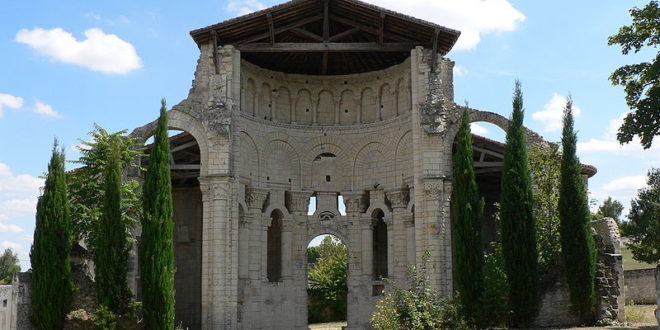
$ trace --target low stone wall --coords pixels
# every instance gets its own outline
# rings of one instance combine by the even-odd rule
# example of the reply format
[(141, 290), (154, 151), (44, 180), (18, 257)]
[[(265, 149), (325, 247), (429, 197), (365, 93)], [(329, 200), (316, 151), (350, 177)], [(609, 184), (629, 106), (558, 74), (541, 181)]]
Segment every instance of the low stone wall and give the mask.
[(656, 299), (655, 268), (648, 268), (650, 269), (624, 270), (625, 294), (626, 303), (634, 302), (636, 304), (656, 304)]

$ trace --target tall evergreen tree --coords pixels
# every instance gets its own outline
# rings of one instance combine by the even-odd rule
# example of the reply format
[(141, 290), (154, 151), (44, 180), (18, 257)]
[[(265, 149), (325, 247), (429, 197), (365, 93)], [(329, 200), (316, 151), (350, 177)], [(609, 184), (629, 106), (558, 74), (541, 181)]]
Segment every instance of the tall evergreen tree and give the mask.
[(126, 236), (127, 227), (122, 219), (121, 204), (121, 170), (120, 141), (118, 136), (114, 136), (110, 141), (111, 148), (108, 154), (107, 164), (104, 175), (104, 191), (103, 208), (98, 227), (93, 253), (96, 277), (95, 278), (98, 301), (100, 305), (104, 305), (117, 314), (121, 314), (125, 311), (131, 296), (127, 283), (128, 261), (130, 245)]
[(67, 195), (66, 182), (64, 167), (64, 150), (58, 150), (57, 142), (55, 142), (46, 178), (44, 190), (37, 203), (36, 222), (34, 234), (34, 239), (30, 254), (32, 273), (32, 286), (31, 295), (32, 320), (38, 329), (49, 330), (62, 328), (67, 312), (68, 314), (73, 290), (73, 285), (71, 276), (70, 253), (72, 245), (71, 234), (71, 220), (69, 202)]
[(482, 299), (484, 285), (483, 268), (484, 262), (481, 231), (484, 202), (479, 195), (473, 164), (472, 135), (470, 129), (469, 113), (466, 108), (463, 112), (461, 124), (456, 139), (456, 151), (453, 156), (453, 185), (452, 212), (453, 250), (455, 254), (454, 277), (460, 296), (460, 301), (468, 319), (472, 322), (476, 322), (481, 312), (479, 303)]
[(590, 321), (595, 303), (594, 281), (596, 252), (590, 228), (590, 220), (591, 216), (588, 205), (587, 192), (581, 172), (581, 165), (576, 154), (577, 137), (573, 126), (572, 101), (569, 97), (564, 110), (562, 141), (563, 149), (561, 171), (561, 181), (559, 203), (561, 243), (566, 272), (566, 276), (570, 291), (571, 302), (579, 317), (586, 322)]
[(538, 255), (536, 243), (536, 224), (533, 215), (533, 199), (526, 147), (523, 123), (524, 114), (522, 93), (519, 81), (516, 81), (513, 102), (513, 110), (511, 120), (507, 132), (501, 183), (502, 185), (500, 202), (501, 206), (501, 242), (504, 261), (509, 283), (509, 303), (512, 310), (511, 321), (514, 326), (530, 326), (538, 311), (538, 287), (539, 283), (538, 262)]
[(170, 150), (169, 146), (167, 116), (165, 100), (163, 99), (153, 145), (149, 158), (149, 162), (143, 187), (143, 206), (141, 242), (139, 249), (139, 255), (145, 328), (151, 330), (174, 329), (174, 271), (173, 226), (173, 211), (169, 162)]

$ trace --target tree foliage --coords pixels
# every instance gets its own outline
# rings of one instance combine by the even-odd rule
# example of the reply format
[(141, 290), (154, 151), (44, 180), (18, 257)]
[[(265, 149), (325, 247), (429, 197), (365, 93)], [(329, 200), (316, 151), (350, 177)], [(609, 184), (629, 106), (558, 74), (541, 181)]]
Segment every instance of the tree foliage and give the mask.
[[(71, 202), (73, 225), (73, 236), (75, 241), (84, 240), (93, 248), (104, 201), (104, 176), (111, 150), (116, 146), (120, 151), (120, 169), (131, 168), (140, 170), (139, 166), (135, 160), (142, 155), (142, 150), (137, 147), (138, 143), (137, 139), (126, 136), (125, 130), (113, 133), (108, 132), (96, 124), (94, 131), (89, 133), (90, 141), (81, 141), (77, 148), (81, 155), (79, 159), (71, 162), (82, 166), (68, 173), (67, 179)], [(126, 235), (132, 243), (130, 231), (139, 221), (141, 211), (141, 196), (140, 185), (134, 178), (122, 182), (120, 187), (121, 193), (121, 208), (122, 220), (127, 231)]]
[(539, 266), (539, 272), (543, 274), (547, 273), (549, 269), (555, 265), (558, 260), (561, 253), (560, 232), (559, 228), (560, 224), (558, 207), (560, 183), (561, 153), (557, 144), (551, 144), (548, 149), (537, 146), (532, 146), (529, 156), (529, 167), (534, 184), (533, 207), (533, 213), (536, 220), (537, 228), (537, 243)]
[(624, 143), (630, 142), (635, 135), (640, 137), (642, 146), (647, 149), (651, 147), (654, 137), (660, 134), (660, 82), (660, 51), (657, 51), (657, 47), (660, 43), (660, 7), (657, 0), (652, 0), (642, 9), (635, 7), (629, 11), (633, 20), (631, 25), (621, 27), (617, 34), (609, 37), (608, 41), (609, 45), (617, 44), (621, 46), (623, 55), (627, 55), (631, 51), (637, 53), (647, 46), (651, 54), (655, 53), (655, 57), (649, 62), (642, 62), (637, 64), (625, 65), (615, 70), (610, 77), (610, 81), (615, 85), (623, 85), (626, 95), (626, 103), (632, 111), (626, 115), (617, 135), (619, 142)]
[(463, 310), (467, 319), (476, 324), (482, 309), (480, 305), (484, 288), (484, 258), (481, 232), (482, 228), (484, 201), (479, 195), (473, 164), (474, 160), (470, 127), (469, 113), (466, 108), (463, 112), (461, 124), (456, 139), (456, 151), (453, 156), (453, 176), (452, 221), (454, 261), (454, 278)]
[(647, 180), (647, 186), (639, 190), (636, 197), (631, 202), (631, 208), (628, 216), (629, 220), (627, 228), (632, 242), (629, 246), (633, 254), (634, 259), (642, 262), (660, 264), (660, 168), (655, 168), (648, 171)]
[(567, 281), (569, 285), (571, 302), (574, 309), (580, 318), (586, 322), (591, 321), (595, 301), (594, 282), (596, 253), (590, 225), (591, 214), (589, 210), (585, 180), (581, 173), (581, 165), (576, 154), (577, 137), (573, 126), (572, 101), (569, 97), (564, 110), (562, 140), (563, 149), (561, 171), (561, 181), (559, 201), (559, 208), (561, 223), (561, 243), (566, 272)]
[(0, 284), (11, 284), (13, 277), (15, 273), (20, 272), (20, 265), (19, 261), (18, 256), (12, 249), (6, 248), (3, 253), (0, 257)]
[[(317, 321), (323, 321), (344, 320), (346, 316), (347, 296), (348, 287), (347, 286), (347, 250), (345, 245), (339, 240), (331, 236), (325, 236), (320, 245), (307, 248), (309, 265), (308, 276), (308, 293), (310, 297), (309, 314), (311, 319)], [(311, 256), (315, 257), (315, 259), (309, 257)]]
[(621, 221), (620, 217), (624, 208), (622, 204), (618, 201), (614, 200), (610, 197), (608, 197), (598, 209), (596, 216), (599, 218), (606, 218), (604, 217), (613, 218), (616, 222), (616, 223), (620, 225)]
[(500, 212), (501, 226), (501, 244), (509, 286), (509, 304), (512, 311), (511, 321), (514, 326), (526, 326), (531, 324), (538, 311), (538, 287), (539, 283), (538, 262), (538, 256), (536, 244), (536, 224), (533, 213), (533, 199), (526, 147), (523, 123), (524, 114), (522, 93), (519, 81), (516, 81), (513, 102), (513, 110), (506, 136), (506, 143), (502, 173), (501, 206)]
[(72, 247), (71, 230), (71, 219), (64, 167), (64, 150), (58, 150), (56, 141), (53, 150), (46, 177), (43, 193), (39, 198), (37, 205), (36, 220), (33, 243), (30, 254), (32, 273), (32, 284), (31, 297), (32, 319), (37, 328), (46, 330), (63, 328), (65, 316), (69, 310), (73, 289), (69, 256)]
[(139, 249), (144, 320), (145, 328), (151, 330), (174, 329), (174, 263), (173, 234), (173, 209), (169, 160), (170, 152), (169, 141), (167, 133), (168, 127), (165, 101), (163, 99), (152, 150), (149, 156), (149, 162), (143, 187), (143, 206), (141, 242)]
[(95, 280), (97, 292), (97, 298), (100, 305), (107, 306), (114, 314), (122, 314), (128, 306), (131, 295), (127, 282), (128, 264), (130, 245), (126, 235), (128, 231), (121, 212), (121, 142), (119, 136), (113, 136), (110, 141), (111, 146), (105, 167), (104, 180), (104, 201), (93, 251), (93, 257), (95, 265)]

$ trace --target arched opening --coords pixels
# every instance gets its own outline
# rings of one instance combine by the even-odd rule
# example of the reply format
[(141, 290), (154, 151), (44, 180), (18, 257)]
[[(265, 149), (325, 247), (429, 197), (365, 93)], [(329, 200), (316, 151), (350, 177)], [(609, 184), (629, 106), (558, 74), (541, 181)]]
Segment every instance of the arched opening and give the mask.
[(378, 209), (372, 213), (373, 239), (373, 280), (381, 280), (388, 277), (388, 243), (387, 226), (384, 221), (384, 214), (382, 210)]
[[(471, 129), (473, 141), (473, 162), (477, 184), (480, 196), (485, 200), (482, 227), (482, 241), (485, 251), (489, 253), (492, 252), (492, 242), (497, 241), (497, 228), (496, 223), (497, 205), (499, 204), (501, 187), (501, 177), (505, 145), (505, 138), (506, 132), (498, 126), (491, 123), (483, 122), (472, 122)], [(455, 140), (452, 154), (456, 151)]]
[(323, 234), (312, 239), (308, 245), (306, 254), (307, 260), (307, 285), (308, 307), (308, 324), (318, 324), (314, 327), (322, 327), (317, 323), (327, 323), (332, 322), (333, 329), (346, 326), (347, 314), (347, 300), (348, 288), (347, 284), (348, 270), (348, 255), (346, 245), (336, 236), (329, 234)]
[(282, 222), (283, 214), (278, 210), (271, 211), (270, 220), (270, 224), (267, 231), (267, 277), (269, 282), (280, 282), (282, 273)]
[[(201, 162), (200, 149), (198, 143), (190, 133), (178, 130), (168, 130), (170, 145), (170, 166), (172, 190), (174, 229), (173, 238), (175, 258), (175, 323), (189, 329), (201, 329), (201, 290), (203, 213), (202, 198), (199, 181)], [(142, 157), (142, 164), (143, 168), (148, 168), (149, 155), (153, 146), (153, 137), (148, 139), (145, 148), (146, 156)]]

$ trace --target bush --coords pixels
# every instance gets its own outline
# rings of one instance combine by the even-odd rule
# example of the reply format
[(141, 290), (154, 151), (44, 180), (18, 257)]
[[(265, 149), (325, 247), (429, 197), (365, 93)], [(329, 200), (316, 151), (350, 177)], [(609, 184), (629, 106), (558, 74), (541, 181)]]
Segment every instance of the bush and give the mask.
[(410, 266), (408, 272), (408, 289), (402, 289), (392, 284), (392, 291), (386, 291), (385, 296), (376, 306), (377, 310), (372, 316), (372, 325), (375, 329), (384, 330), (413, 329), (469, 329), (457, 299), (442, 298), (437, 291), (430, 287), (426, 267), (426, 261), (429, 255), (426, 253), (420, 269)]

